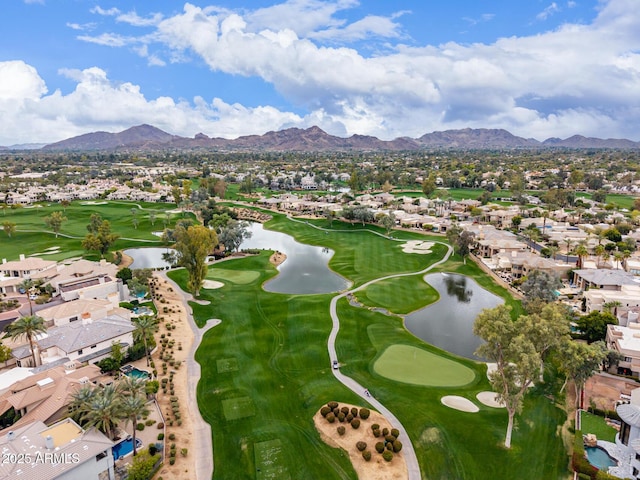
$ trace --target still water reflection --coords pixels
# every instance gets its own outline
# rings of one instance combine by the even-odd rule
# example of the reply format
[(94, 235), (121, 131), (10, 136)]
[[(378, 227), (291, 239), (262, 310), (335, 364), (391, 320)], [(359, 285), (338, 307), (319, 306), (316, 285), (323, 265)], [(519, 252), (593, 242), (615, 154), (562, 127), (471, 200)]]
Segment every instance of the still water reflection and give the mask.
[(492, 308), (504, 303), (503, 299), (482, 288), (472, 279), (463, 275), (444, 273), (426, 274), (424, 279), (439, 292), (441, 298), (437, 302), (407, 316), (405, 322), (406, 328), (418, 337), (431, 344), (450, 352), (468, 358), (479, 360), (473, 353), (482, 342), (481, 339), (473, 334), (473, 324), (480, 311), (486, 308)]
[(334, 252), (327, 248), (301, 244), (289, 235), (264, 229), (261, 223), (251, 223), (250, 228), (252, 236), (241, 243), (240, 249), (252, 248), (276, 250), (285, 254), (288, 259), (278, 267), (279, 274), (264, 284), (264, 289), (269, 292), (295, 294), (312, 294), (337, 292), (343, 290), (349, 286), (349, 282), (328, 268), (328, 263)]

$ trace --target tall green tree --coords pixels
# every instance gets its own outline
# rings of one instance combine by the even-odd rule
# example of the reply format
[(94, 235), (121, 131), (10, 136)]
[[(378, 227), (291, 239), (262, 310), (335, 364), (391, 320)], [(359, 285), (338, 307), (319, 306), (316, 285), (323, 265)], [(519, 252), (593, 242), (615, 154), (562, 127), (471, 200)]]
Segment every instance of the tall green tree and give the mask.
[(91, 223), (86, 227), (89, 231), (82, 242), (82, 245), (85, 250), (92, 251), (98, 251), (103, 258), (109, 249), (120, 236), (111, 231), (111, 225), (109, 221), (100, 219), (99, 214), (97, 219), (93, 219), (95, 214), (91, 216)]
[(572, 341), (568, 341), (558, 351), (560, 369), (565, 375), (565, 381), (561, 391), (564, 390), (568, 380), (573, 380), (575, 390), (576, 400), (578, 408), (582, 408), (582, 391), (587, 380), (596, 372), (600, 370), (602, 363), (607, 358), (607, 350), (602, 342), (597, 342), (593, 344), (587, 344), (580, 342)]
[(156, 330), (157, 321), (153, 316), (147, 315), (142, 315), (132, 320), (135, 327), (133, 334), (135, 341), (142, 341), (145, 347), (147, 366), (150, 366), (150, 355), (149, 346)]
[(562, 283), (556, 274), (541, 270), (533, 270), (527, 276), (521, 286), (521, 288), (525, 296), (523, 301), (523, 305), (530, 314), (540, 310), (546, 303), (555, 301), (557, 297), (555, 291), (562, 287)]
[(542, 309), (541, 312), (525, 316), (521, 316), (517, 322), (522, 322), (525, 334), (533, 344), (537, 352), (540, 356), (540, 364), (539, 381), (543, 383), (543, 379), (545, 360), (549, 353), (557, 349), (570, 340), (570, 321), (567, 310), (565, 306), (557, 303), (546, 304)]
[(46, 332), (46, 327), (44, 319), (38, 316), (31, 315), (29, 316), (21, 317), (8, 326), (8, 333), (11, 338), (18, 339), (24, 337), (28, 340), (32, 356), (34, 366), (40, 364), (36, 361), (34, 340), (38, 334)]
[(55, 233), (56, 238), (58, 238), (58, 235), (61, 229), (62, 224), (67, 221), (67, 217), (64, 216), (62, 212), (57, 211), (52, 213), (48, 216), (44, 217), (44, 221), (47, 226)]
[(114, 383), (99, 388), (90, 399), (89, 403), (80, 408), (83, 412), (80, 418), (89, 426), (95, 427), (102, 431), (108, 438), (113, 440), (114, 436), (113, 432), (118, 422), (122, 417), (121, 403), (119, 393)]
[(486, 341), (476, 351), (477, 355), (496, 364), (496, 369), (489, 374), (489, 379), (493, 388), (497, 393), (497, 397), (504, 405), (508, 414), (508, 423), (505, 441), (505, 447), (510, 448), (515, 415), (521, 411), (525, 393), (536, 377), (541, 360), (533, 342), (527, 337), (523, 322), (514, 322), (510, 315), (510, 307), (502, 305), (492, 309), (485, 309), (478, 315), (473, 328), (474, 334)]
[(31, 297), (31, 290), (35, 287), (35, 282), (29, 278), (25, 278), (20, 282), (19, 287), (20, 291), (25, 291), (29, 305), (30, 311), (30, 315), (33, 315), (33, 307)]
[(179, 226), (175, 229), (174, 234), (176, 241), (174, 248), (177, 252), (179, 265), (185, 268), (188, 274), (188, 279), (187, 286), (190, 292), (195, 296), (199, 296), (203, 281), (207, 273), (207, 269), (206, 258), (213, 250), (218, 243), (217, 236), (215, 232), (203, 226), (198, 225), (186, 227)]
[(602, 312), (595, 310), (588, 314), (578, 317), (576, 320), (577, 327), (580, 332), (579, 337), (585, 340), (589, 343), (593, 343), (599, 341), (605, 341), (607, 330), (609, 324), (614, 325), (618, 324), (617, 318), (609, 312)]
[(120, 400), (120, 414), (127, 419), (127, 421), (132, 423), (133, 456), (137, 455), (136, 437), (137, 423), (138, 418), (147, 415), (149, 411), (146, 405), (146, 399), (141, 395), (125, 395)]
[(16, 230), (16, 225), (14, 222), (6, 221), (4, 222), (3, 223), (3, 229), (7, 236), (11, 238), (13, 234)]

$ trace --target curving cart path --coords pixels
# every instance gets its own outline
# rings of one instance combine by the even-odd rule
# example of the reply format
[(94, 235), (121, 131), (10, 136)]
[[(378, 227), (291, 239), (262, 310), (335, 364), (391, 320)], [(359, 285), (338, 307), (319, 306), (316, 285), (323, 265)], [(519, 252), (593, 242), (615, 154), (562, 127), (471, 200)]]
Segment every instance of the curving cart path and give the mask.
[[(442, 242), (435, 242), (446, 246), (448, 250), (444, 257), (439, 261), (420, 271), (416, 272), (403, 273), (390, 275), (374, 279), (356, 288), (344, 292), (332, 298), (330, 305), (330, 313), (333, 325), (328, 340), (328, 348), (331, 364), (335, 361), (339, 363), (335, 347), (335, 342), (340, 326), (340, 322), (337, 312), (337, 301), (348, 295), (366, 288), (370, 285), (386, 279), (421, 274), (425, 274), (436, 266), (446, 262), (453, 252), (453, 248), (449, 245)], [(411, 439), (404, 427), (391, 411), (380, 402), (372, 396), (365, 393), (365, 387), (361, 385), (353, 379), (341, 373), (339, 369), (332, 369), (332, 372), (336, 379), (373, 406), (389, 420), (400, 432), (406, 438)], [(416, 454), (411, 440), (403, 448), (404, 455), (408, 470), (408, 476), (409, 480), (420, 480), (421, 476), (420, 469)]]
[(199, 328), (195, 323), (189, 301), (198, 301), (189, 293), (184, 291), (171, 279), (167, 275), (165, 271), (158, 271), (157, 273), (173, 287), (176, 292), (181, 292), (188, 322), (193, 332), (194, 337), (187, 360), (187, 402), (193, 422), (193, 430), (191, 434), (194, 438), (193, 446), (195, 447), (195, 479), (209, 479), (213, 477), (214, 465), (211, 425), (204, 420), (199, 410), (196, 393), (201, 374), (200, 364), (195, 359), (195, 353), (201, 342), (203, 336), (209, 329), (218, 325), (219, 321), (208, 321), (204, 328)]

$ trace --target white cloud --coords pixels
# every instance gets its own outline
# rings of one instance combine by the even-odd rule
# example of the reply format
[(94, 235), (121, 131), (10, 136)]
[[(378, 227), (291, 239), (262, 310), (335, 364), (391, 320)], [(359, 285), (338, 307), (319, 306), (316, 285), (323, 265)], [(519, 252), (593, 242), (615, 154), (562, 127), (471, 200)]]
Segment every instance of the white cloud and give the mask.
[[(353, 40), (374, 34), (387, 40), (402, 31), (395, 23), (381, 17), (368, 17), (351, 23), (337, 19), (335, 12), (358, 5), (352, 0), (333, 2), (293, 0), (267, 9), (241, 13), (213, 7), (201, 8), (187, 3), (182, 13), (162, 19), (151, 34), (133, 38), (112, 32), (82, 39), (105, 45), (131, 47), (152, 66), (199, 56), (213, 72), (259, 78), (270, 84), (297, 110), (307, 111), (305, 117), (266, 106), (254, 108), (225, 103), (223, 99), (178, 101), (165, 97), (146, 99), (139, 86), (128, 83), (115, 84), (99, 69), (60, 71), (78, 83), (76, 89), (65, 97), (58, 92), (46, 96), (46, 85), (31, 66), (0, 64), (20, 71), (22, 82), (0, 80), (0, 114), (10, 130), (0, 133), (0, 140), (17, 136), (11, 143), (47, 137), (47, 141), (98, 129), (114, 131), (139, 123), (150, 123), (176, 134), (191, 136), (200, 130), (208, 135), (236, 136), (294, 126), (304, 127), (316, 124), (336, 135), (366, 134), (388, 139), (406, 135), (415, 137), (434, 130), (470, 127), (504, 128), (518, 135), (543, 139), (553, 136), (583, 135), (640, 138), (640, 81), (640, 11), (635, 0), (602, 0), (596, 19), (590, 24), (568, 24), (534, 36), (502, 38), (491, 44), (461, 44), (452, 42), (436, 46), (387, 45), (386, 52), (366, 57), (356, 49), (323, 44), (322, 32), (351, 32)], [(297, 25), (294, 16), (309, 13), (308, 17), (301, 16)]]
[(24, 3), (27, 4), (40, 4), (44, 5), (45, 3), (45, 1), (43, 0), (24, 0)]
[(46, 93), (47, 89), (44, 82), (37, 73), (36, 69), (22, 61), (10, 61), (6, 62), (0, 62), (0, 99), (5, 100), (15, 100), (20, 101), (28, 99), (36, 100)]
[(278, 128), (283, 125), (300, 124), (303, 120), (293, 113), (281, 112), (270, 106), (250, 108), (238, 104), (230, 105), (217, 98), (210, 103), (198, 97), (193, 102), (177, 101), (163, 96), (147, 100), (138, 86), (127, 82), (117, 84), (108, 79), (106, 72), (96, 67), (83, 70), (63, 69), (58, 73), (77, 82), (75, 89), (65, 96), (59, 90), (48, 95), (43, 81), (34, 68), (22, 62), (0, 62), (0, 115), (3, 119), (3, 128), (0, 132), (0, 145), (31, 142), (53, 142), (91, 131), (120, 131), (134, 125), (149, 123), (174, 134), (192, 136), (199, 131), (211, 135), (232, 137)]
[(89, 10), (92, 13), (104, 16), (115, 16), (120, 14), (121, 13), (119, 9), (117, 8), (104, 9), (99, 6), (96, 6)]
[(89, 23), (81, 24), (69, 22), (67, 22), (66, 25), (67, 27), (77, 31), (83, 31), (92, 30), (96, 27), (97, 23)]
[(128, 37), (117, 34), (108, 33), (104, 33), (97, 36), (93, 36), (83, 35), (76, 37), (80, 40), (87, 42), (105, 46), (116, 47), (120, 47), (133, 44), (138, 43), (138, 39), (135, 37)]
[(535, 17), (539, 20), (545, 20), (556, 13), (557, 13), (561, 10), (560, 9), (556, 2), (553, 2)]
[(150, 26), (155, 26), (163, 19), (163, 15), (159, 13), (155, 13), (146, 18), (138, 16), (136, 12), (132, 11), (127, 13), (118, 15), (116, 21), (129, 24), (133, 26), (141, 27)]

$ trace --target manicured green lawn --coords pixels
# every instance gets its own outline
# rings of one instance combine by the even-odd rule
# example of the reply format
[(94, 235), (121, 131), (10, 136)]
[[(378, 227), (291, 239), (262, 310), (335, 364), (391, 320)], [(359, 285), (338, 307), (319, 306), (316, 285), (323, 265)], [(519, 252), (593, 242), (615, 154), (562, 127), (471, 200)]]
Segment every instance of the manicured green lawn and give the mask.
[[(197, 392), (201, 413), (212, 426), (215, 463), (214, 478), (262, 478), (263, 458), (272, 450), (279, 478), (356, 478), (345, 453), (322, 443), (310, 417), (329, 400), (359, 404), (365, 403), (335, 380), (330, 368), (326, 345), (331, 326), (329, 307), (330, 295), (288, 295), (265, 292), (259, 287), (277, 271), (268, 263), (269, 251), (256, 256), (224, 262), (224, 270), (261, 272), (258, 279), (246, 284), (227, 283), (220, 290), (202, 290), (202, 298), (211, 301), (210, 305), (191, 304), (197, 322), (202, 325), (208, 318), (222, 318), (222, 324), (208, 331), (195, 355), (203, 369)], [(505, 410), (481, 406), (480, 412), (472, 415), (443, 406), (439, 398), (450, 394), (473, 398), (480, 391), (490, 390), (484, 365), (448, 353), (424, 343), (405, 330), (399, 318), (352, 306), (344, 299), (337, 303), (341, 326), (336, 345), (341, 371), (363, 384), (403, 422), (417, 451), (423, 479), (558, 479), (567, 477), (567, 457), (557, 429), (567, 415), (546, 397), (547, 392), (530, 391), (522, 414), (518, 416), (511, 450), (502, 448), (508, 419)], [(294, 235), (299, 241), (331, 247), (336, 252), (329, 266), (357, 284), (392, 273), (419, 271), (443, 255), (444, 246), (432, 255), (408, 255), (401, 252), (396, 242), (362, 231), (359, 226), (335, 223), (330, 234), (276, 215), (266, 226)], [(422, 351), (454, 371), (473, 373), (472, 380), (461, 386), (433, 387), (403, 383), (378, 374), (375, 365), (394, 344)], [(487, 289), (508, 297), (508, 293), (491, 282), (474, 264), (463, 265), (454, 258), (441, 269), (469, 274)], [(186, 284), (186, 274), (180, 269), (169, 274), (182, 285)], [(412, 232), (393, 232), (394, 237), (426, 239)], [(234, 409), (254, 414), (232, 419)], [(310, 223), (328, 227), (324, 219)]]
[(210, 269), (206, 278), (232, 282), (238, 284), (247, 284), (253, 282), (260, 276), (260, 272), (254, 271), (240, 271), (215, 267)]
[(401, 277), (390, 279), (380, 281), (369, 286), (363, 291), (358, 292), (355, 294), (359, 301), (364, 304), (369, 306), (386, 308), (390, 312), (398, 314), (407, 314), (424, 307), (438, 300), (439, 296), (438, 292), (423, 280), (424, 275), (420, 275)]
[[(0, 249), (3, 258), (16, 261), (21, 253), (27, 255), (44, 252), (50, 247), (60, 246), (60, 253), (41, 256), (46, 259), (59, 260), (85, 254), (80, 243), (88, 232), (86, 228), (93, 213), (99, 213), (104, 220), (110, 220), (112, 232), (120, 236), (111, 250), (145, 246), (162, 246), (160, 238), (151, 232), (163, 230), (168, 214), (168, 225), (173, 226), (180, 218), (194, 218), (193, 213), (166, 213), (176, 209), (175, 204), (129, 202), (125, 201), (109, 201), (105, 203), (98, 201), (91, 203), (75, 201), (65, 209), (58, 203), (43, 203), (31, 208), (6, 209), (0, 216), (0, 224), (6, 221), (15, 223), (17, 231), (9, 238), (4, 232), (0, 232)], [(63, 222), (58, 239), (45, 225), (44, 218), (55, 211), (60, 211), (67, 217), (67, 221)], [(138, 227), (134, 228), (132, 209), (138, 222)], [(152, 211), (155, 217), (152, 224), (150, 215)]]
[(475, 380), (476, 374), (473, 370), (457, 362), (417, 347), (406, 345), (397, 344), (387, 347), (374, 363), (373, 368), (375, 373), (389, 379), (404, 383), (435, 387), (455, 387), (467, 385)]
[(598, 416), (588, 412), (582, 411), (581, 414), (581, 431), (585, 434), (595, 434), (599, 440), (605, 440), (611, 442), (615, 442), (615, 437), (617, 433), (616, 429), (606, 424), (604, 417)]

